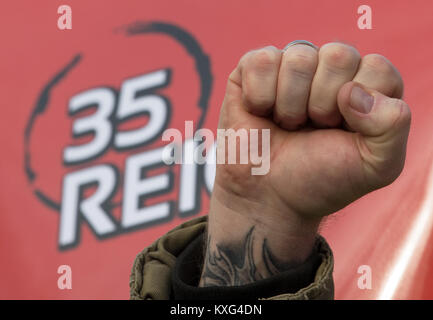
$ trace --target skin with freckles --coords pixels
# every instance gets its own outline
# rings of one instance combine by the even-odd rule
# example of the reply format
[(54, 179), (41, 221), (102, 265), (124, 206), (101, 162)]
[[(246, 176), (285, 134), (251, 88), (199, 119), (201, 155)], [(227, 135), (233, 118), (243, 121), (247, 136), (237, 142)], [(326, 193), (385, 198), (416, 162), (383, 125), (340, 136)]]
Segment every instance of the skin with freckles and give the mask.
[[(404, 165), (406, 145), (410, 126), (411, 113), (407, 104), (402, 100), (403, 84), (400, 74), (387, 58), (377, 54), (370, 54), (362, 57), (355, 48), (341, 43), (328, 43), (317, 49), (300, 43), (283, 51), (273, 47), (268, 47), (246, 53), (228, 79), (225, 96), (220, 113), (219, 128), (271, 129), (270, 161), (270, 172), (262, 176), (251, 175), (251, 164), (218, 164), (209, 214), (209, 240), (200, 284), (213, 283), (206, 272), (207, 266), (216, 261), (223, 247), (249, 248), (248, 256), (254, 263), (254, 269), (258, 272), (266, 267), (263, 251), (263, 243), (267, 242), (267, 250), (283, 265), (292, 266), (303, 262), (311, 252), (319, 224), (322, 218), (337, 211), (366, 194), (391, 183), (399, 176)], [(242, 246), (251, 227), (255, 232), (249, 238), (250, 246)], [(238, 255), (247, 254), (241, 250)]]

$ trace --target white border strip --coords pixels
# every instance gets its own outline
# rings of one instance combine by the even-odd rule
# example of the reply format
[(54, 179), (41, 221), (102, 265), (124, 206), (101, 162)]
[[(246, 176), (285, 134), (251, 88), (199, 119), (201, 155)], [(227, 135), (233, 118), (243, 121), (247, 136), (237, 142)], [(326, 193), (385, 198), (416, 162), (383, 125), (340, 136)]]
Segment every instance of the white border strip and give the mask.
[(398, 256), (395, 261), (392, 268), (378, 297), (381, 300), (388, 300), (393, 298), (399, 285), (401, 282), (402, 278), (407, 270), (416, 250), (423, 250), (426, 244), (427, 238), (433, 222), (433, 166), (431, 166), (429, 170), (429, 176), (424, 199), (411, 229)]

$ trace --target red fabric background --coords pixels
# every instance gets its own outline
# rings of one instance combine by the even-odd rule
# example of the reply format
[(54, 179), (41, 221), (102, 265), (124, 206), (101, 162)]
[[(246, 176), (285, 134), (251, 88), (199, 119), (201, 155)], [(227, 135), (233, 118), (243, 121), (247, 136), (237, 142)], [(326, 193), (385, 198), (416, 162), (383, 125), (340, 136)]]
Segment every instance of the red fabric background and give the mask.
[[(433, 46), (431, 39), (433, 28), (433, 4), (430, 0), (360, 1), (287, 1), (244, 0), (232, 1), (161, 0), (157, 1), (19, 1), (2, 2), (0, 6), (0, 37), (2, 44), (0, 55), (1, 128), (0, 189), (0, 298), (47, 299), (127, 299), (129, 275), (134, 256), (156, 238), (186, 219), (175, 215), (171, 221), (100, 240), (93, 235), (86, 224), (81, 224), (81, 239), (77, 246), (68, 250), (58, 251), (59, 213), (42, 204), (35, 196), (24, 172), (24, 132), (32, 110), (43, 86), (79, 52), (83, 55), (82, 62), (53, 92), (47, 112), (35, 124), (30, 145), (32, 160), (40, 175), (36, 184), (59, 202), (61, 198), (62, 176), (69, 171), (97, 163), (112, 163), (122, 169), (126, 157), (138, 150), (121, 153), (110, 150), (99, 159), (76, 167), (65, 167), (62, 163), (62, 149), (75, 142), (71, 135), (72, 120), (67, 114), (67, 102), (71, 96), (86, 89), (103, 85), (119, 87), (123, 80), (168, 65), (175, 70), (171, 84), (165, 92), (173, 101), (171, 127), (183, 129), (183, 120), (197, 120), (197, 75), (191, 71), (194, 67), (179, 46), (160, 37), (126, 38), (115, 31), (120, 27), (138, 21), (161, 21), (177, 25), (192, 34), (209, 57), (214, 80), (204, 127), (215, 130), (227, 76), (243, 53), (251, 49), (269, 45), (280, 47), (295, 39), (306, 39), (320, 45), (332, 41), (343, 41), (356, 46), (362, 55), (373, 52), (385, 55), (399, 68), (405, 82), (405, 99), (412, 108), (413, 116), (406, 166), (402, 176), (391, 186), (368, 195), (325, 221), (322, 232), (329, 241), (335, 253), (336, 299), (378, 299), (389, 275), (398, 262), (410, 232), (422, 209), (431, 211), (428, 201), (430, 187), (428, 179), (432, 156), (433, 92)], [(397, 278), (398, 284), (394, 298), (433, 299), (433, 277), (430, 271), (433, 266), (431, 225), (428, 220), (417, 243), (402, 277)], [(61, 31), (57, 27), (57, 7), (66, 3), (72, 7), (72, 30)], [(357, 26), (357, 9), (362, 3), (372, 7), (373, 30), (360, 30)], [(57, 286), (57, 267), (64, 264), (72, 267), (72, 290), (59, 290)], [(372, 269), (372, 290), (362, 290), (357, 287), (359, 265), (369, 265)], [(165, 197), (176, 199), (178, 193), (179, 175), (175, 168), (175, 189)], [(207, 214), (208, 196), (203, 190), (200, 214)], [(159, 140), (147, 147), (152, 148), (161, 144)], [(114, 198), (120, 202), (121, 193)]]

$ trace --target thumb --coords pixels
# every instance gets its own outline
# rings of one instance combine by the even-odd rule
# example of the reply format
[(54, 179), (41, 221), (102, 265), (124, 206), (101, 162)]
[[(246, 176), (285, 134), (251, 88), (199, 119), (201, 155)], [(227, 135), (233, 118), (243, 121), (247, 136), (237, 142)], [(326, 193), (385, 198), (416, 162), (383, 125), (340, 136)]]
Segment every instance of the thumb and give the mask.
[(411, 113), (408, 105), (402, 100), (388, 97), (377, 91), (369, 89), (355, 82), (347, 82), (340, 90), (338, 94), (338, 105), (340, 112), (351, 129), (355, 131), (354, 135), (359, 152), (362, 159), (364, 167), (369, 184), (374, 188), (379, 188), (389, 184), (397, 178), (403, 169), (405, 158), (407, 141), (410, 127), (411, 117)]

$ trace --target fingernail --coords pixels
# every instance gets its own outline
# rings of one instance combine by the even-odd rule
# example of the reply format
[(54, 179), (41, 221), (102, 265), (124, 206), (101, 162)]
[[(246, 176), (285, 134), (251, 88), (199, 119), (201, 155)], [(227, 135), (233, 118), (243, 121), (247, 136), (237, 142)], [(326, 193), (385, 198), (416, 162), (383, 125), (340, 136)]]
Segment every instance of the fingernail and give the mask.
[(359, 112), (364, 113), (366, 114), (370, 112), (373, 106), (374, 102), (374, 97), (369, 94), (364, 90), (360, 87), (355, 85), (352, 89), (350, 97), (350, 104), (352, 108)]

